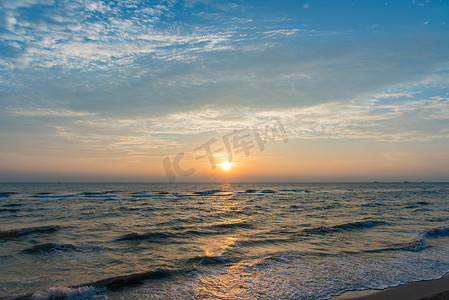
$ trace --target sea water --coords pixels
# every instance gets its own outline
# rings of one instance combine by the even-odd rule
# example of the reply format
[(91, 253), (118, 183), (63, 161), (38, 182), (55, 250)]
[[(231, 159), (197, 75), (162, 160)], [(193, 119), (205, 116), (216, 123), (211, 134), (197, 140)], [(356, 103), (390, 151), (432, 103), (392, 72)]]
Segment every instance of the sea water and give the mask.
[(0, 183), (0, 298), (27, 299), (327, 299), (349, 290), (380, 289), (406, 282), (439, 278), (449, 271), (449, 183), (312, 183), (233, 184), (61, 183)]

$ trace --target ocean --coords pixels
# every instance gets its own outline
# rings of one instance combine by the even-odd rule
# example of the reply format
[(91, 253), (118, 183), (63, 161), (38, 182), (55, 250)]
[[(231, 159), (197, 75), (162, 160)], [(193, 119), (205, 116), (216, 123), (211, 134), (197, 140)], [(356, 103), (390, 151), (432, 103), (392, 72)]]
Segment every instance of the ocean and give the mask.
[(382, 289), (406, 282), (440, 278), (449, 271), (449, 183), (332, 183), (194, 184), (190, 183), (168, 184), (142, 183), (2, 183), (0, 189), (0, 299), (328, 299), (349, 290)]

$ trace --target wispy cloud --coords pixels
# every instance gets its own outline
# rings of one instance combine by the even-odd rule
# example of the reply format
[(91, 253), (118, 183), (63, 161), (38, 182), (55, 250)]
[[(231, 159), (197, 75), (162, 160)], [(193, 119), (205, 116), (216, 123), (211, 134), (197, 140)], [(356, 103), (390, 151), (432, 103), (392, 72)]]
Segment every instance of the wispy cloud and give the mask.
[[(4, 29), (1, 35), (5, 47), (11, 54), (0, 66), (4, 69), (35, 67), (47, 68), (56, 67), (83, 69), (100, 68), (113, 65), (127, 64), (140, 57), (145, 56), (164, 61), (191, 59), (198, 53), (233, 49), (232, 40), (241, 40), (242, 34), (238, 32), (238, 20), (230, 16), (222, 27), (212, 25), (200, 27), (186, 22), (173, 21), (178, 14), (185, 13), (182, 4), (175, 1), (158, 1), (154, 3), (118, 1), (113, 3), (94, 0), (84, 0), (55, 2), (46, 0), (18, 0), (13, 3), (1, 2), (4, 13)], [(293, 35), (299, 29), (280, 29), (260, 33), (262, 38), (271, 38)], [(239, 6), (213, 5), (214, 8), (225, 12)], [(246, 23), (252, 20), (242, 19), (240, 21)], [(172, 26), (165, 26), (171, 22)], [(195, 5), (191, 2), (188, 6)]]
[(68, 117), (82, 117), (93, 116), (96, 114), (89, 112), (78, 112), (71, 110), (63, 109), (41, 108), (34, 108), (12, 107), (8, 107), (6, 108), (12, 115), (25, 116), (45, 116)]
[(170, 29), (157, 27), (162, 18), (168, 18), (175, 13), (173, 9), (175, 2), (171, 1), (165, 1), (155, 4), (135, 4), (131, 2), (118, 2), (114, 4), (90, 0), (61, 2), (57, 5), (51, 1), (18, 1), (14, 4), (2, 2), (5, 13), (5, 31), (1, 34), (4, 42), (8, 48), (16, 54), (8, 59), (9, 63), (3, 65), (11, 68), (11, 64), (22, 68), (30, 66), (47, 67), (59, 66), (73, 68), (81, 68), (93, 65), (100, 68), (102, 64), (122, 62), (130, 58), (144, 54), (153, 54), (161, 56), (168, 48), (191, 48), (206, 47), (208, 43), (219, 43), (225, 41), (227, 35), (202, 32), (190, 32), (176, 33), (182, 27)]
[(240, 129), (247, 129), (261, 121), (276, 117), (281, 117), (289, 139), (357, 139), (392, 142), (419, 141), (428, 141), (449, 137), (449, 97), (432, 96), (428, 98), (416, 98), (385, 103), (383, 99), (395, 96), (399, 97), (415, 95), (405, 91), (393, 93), (386, 91), (361, 99), (355, 99), (347, 103), (336, 102), (292, 109), (262, 110), (246, 107), (231, 109), (220, 109), (214, 104), (204, 109), (170, 113), (164, 115), (135, 118), (105, 118), (89, 113), (60, 109), (44, 109), (8, 108), (9, 112), (12, 116), (34, 118), (56, 116), (66, 117), (65, 121), (46, 119), (46, 126), (51, 129), (48, 134), (70, 140), (88, 144), (96, 149), (111, 150), (119, 150), (125, 153), (159, 153), (173, 147), (189, 146), (185, 138), (213, 133), (223, 134)]
[(449, 137), (448, 127), (449, 123), (449, 98), (408, 101), (403, 101), (390, 104), (381, 104), (379, 100), (359, 100), (346, 103), (330, 103), (303, 108), (283, 110), (257, 111), (253, 109), (240, 109), (239, 113), (215, 109), (209, 109), (197, 112), (192, 111), (166, 116), (165, 121), (158, 119), (157, 126), (152, 129), (164, 133), (197, 134), (202, 132), (232, 130), (247, 128), (260, 121), (275, 116), (281, 117), (285, 124), (289, 137), (295, 139), (370, 139), (378, 141), (398, 142), (409, 141), (427, 141), (435, 139)]

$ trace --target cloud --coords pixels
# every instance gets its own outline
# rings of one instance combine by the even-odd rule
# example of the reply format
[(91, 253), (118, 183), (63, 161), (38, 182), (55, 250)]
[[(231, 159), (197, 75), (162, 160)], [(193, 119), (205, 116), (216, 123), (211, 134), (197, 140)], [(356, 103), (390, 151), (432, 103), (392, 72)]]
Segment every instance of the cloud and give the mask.
[(12, 115), (25, 116), (45, 116), (68, 117), (81, 117), (94, 116), (94, 113), (86, 112), (78, 112), (70, 110), (64, 109), (41, 108), (33, 108), (13, 107), (8, 107), (5, 109), (9, 110)]
[(174, 6), (175, 2), (168, 1), (161, 4), (143, 4), (136, 5), (124, 2), (118, 2), (114, 4), (97, 1), (83, 0), (85, 1), (64, 1), (57, 5), (44, 1), (18, 1), (16, 5), (4, 4), (5, 14), (5, 30), (2, 34), (6, 47), (15, 54), (5, 59), (8, 63), (1, 66), (23, 68), (34, 67), (49, 68), (57, 66), (78, 69), (101, 68), (105, 64), (109, 65), (131, 61), (138, 56), (151, 54), (161, 59), (178, 48), (181, 52), (221, 50), (221, 47), (210, 47), (225, 42), (229, 37), (229, 33), (199, 30), (194, 30), (193, 26), (188, 26), (183, 30), (185, 23), (168, 30), (159, 26), (161, 17), (168, 18), (175, 12)]
[(264, 32), (265, 38), (272, 38), (285, 36), (289, 36), (293, 35), (299, 31), (301, 30), (299, 29), (279, 29), (277, 30), (271, 30)]
[[(121, 150), (130, 153), (139, 153), (143, 151), (158, 152), (188, 144), (185, 138), (207, 134), (225, 134), (235, 130), (251, 130), (252, 126), (263, 121), (272, 120), (273, 117), (280, 117), (283, 123), (289, 139), (359, 139), (389, 142), (428, 141), (449, 137), (449, 98), (439, 97), (403, 100), (387, 103), (382, 102), (388, 91), (379, 94), (379, 98), (354, 99), (346, 103), (337, 102), (292, 109), (262, 110), (246, 107), (231, 109), (222, 109), (214, 105), (198, 110), (188, 110), (184, 112), (169, 113), (165, 115), (135, 118), (104, 118), (88, 113), (58, 109), (38, 109), (10, 108), (9, 113), (14, 117), (45, 118), (45, 126), (50, 129), (47, 133), (61, 138), (88, 144), (97, 149)], [(64, 120), (53, 121), (49, 117), (68, 117)], [(396, 93), (400, 95), (409, 94), (405, 91)]]
[[(303, 108), (330, 102), (346, 103), (355, 99), (375, 98), (384, 103), (395, 100), (405, 101), (422, 95), (422, 90), (443, 89), (449, 85), (445, 71), (446, 55), (444, 51), (447, 45), (436, 43), (432, 51), (434, 55), (424, 63), (421, 42), (410, 43), (408, 39), (352, 42), (347, 45), (330, 41), (309, 41), (307, 47), (298, 48), (301, 40), (296, 38), (283, 45), (270, 48), (240, 49), (232, 43), (232, 51), (210, 51), (206, 48), (208, 41), (219, 40), (213, 47), (226, 46), (231, 37), (224, 35), (195, 36), (147, 34), (143, 39), (150, 40), (156, 43), (180, 43), (193, 44), (189, 49), (167, 49), (151, 57), (130, 58), (123, 53), (152, 52), (145, 45), (140, 48), (127, 48), (127, 43), (119, 48), (108, 48), (108, 44), (84, 43), (57, 46), (58, 51), (68, 60), (64, 63), (69, 69), (63, 72), (51, 70), (27, 70), (3, 73), (2, 82), (9, 83), (4, 87), (7, 97), (3, 97), (3, 105), (7, 106), (17, 99), (17, 90), (21, 93), (21, 106), (57, 107), (75, 111), (93, 112), (100, 117), (151, 117), (185, 111), (198, 111), (209, 105), (220, 104), (220, 109), (229, 110), (240, 107), (266, 111)], [(45, 57), (49, 65), (64, 61), (57, 54), (49, 51)], [(102, 69), (91, 67), (89, 56), (95, 56), (104, 62)], [(69, 68), (77, 68), (84, 63), (93, 69), (79, 73)], [(107, 63), (112, 60), (123, 63), (123, 67), (112, 67)], [(431, 96), (444, 96), (441, 91), (434, 91)], [(417, 36), (416, 40), (434, 38)], [(156, 63), (153, 58), (158, 58), (162, 62)], [(77, 62), (82, 57), (84, 62)]]
[[(228, 51), (238, 49), (242, 50), (252, 43), (258, 49), (270, 47), (266, 40), (293, 38), (299, 31), (303, 35), (314, 32), (296, 28), (275, 26), (270, 28), (262, 23), (248, 27), (247, 23), (255, 23), (251, 18), (237, 17), (231, 13), (235, 10), (246, 11), (235, 3), (219, 4), (209, 3), (199, 11), (196, 7), (196, 1), (186, 3), (187, 8), (177, 1), (135, 2), (119, 1), (115, 3), (91, 0), (64, 1), (56, 3), (52, 1), (38, 0), (30, 1), (18, 0), (16, 4), (2, 3), (5, 12), (4, 29), (0, 34), (3, 40), (4, 53), (10, 53), (4, 57), (5, 63), (0, 65), (4, 70), (38, 68), (50, 68), (59, 67), (69, 69), (92, 70), (131, 64), (144, 57), (154, 62), (189, 61), (197, 58), (199, 54), (214, 51)], [(186, 18), (185, 14), (189, 17), (189, 21), (180, 21)]]
[(397, 142), (410, 141), (428, 141), (436, 139), (449, 137), (448, 127), (449, 123), (449, 97), (443, 97), (416, 98), (406, 100), (400, 99), (385, 103), (384, 98), (400, 97), (411, 97), (418, 93), (406, 91), (392, 93), (386, 92), (376, 93), (363, 99), (358, 98), (347, 102), (337, 102), (315, 105), (307, 107), (271, 110), (264, 110), (247, 107), (241, 107), (233, 109), (223, 109), (213, 105), (201, 110), (193, 110), (171, 114), (161, 117), (149, 119), (148, 130), (158, 133), (171, 134), (192, 135), (214, 131), (219, 132), (249, 128), (258, 122), (279, 116), (283, 121), (290, 138), (307, 139), (313, 138), (350, 139), (371, 139), (379, 141)]

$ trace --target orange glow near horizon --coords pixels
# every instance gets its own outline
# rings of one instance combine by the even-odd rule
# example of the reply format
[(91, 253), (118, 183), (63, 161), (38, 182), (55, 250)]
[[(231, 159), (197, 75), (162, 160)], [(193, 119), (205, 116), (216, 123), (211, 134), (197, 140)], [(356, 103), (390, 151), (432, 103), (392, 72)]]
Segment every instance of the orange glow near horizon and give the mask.
[[(233, 155), (231, 163), (227, 153), (214, 154), (216, 164), (212, 164), (207, 157), (197, 159), (198, 154), (185, 151), (186, 155), (178, 162), (178, 167), (183, 170), (194, 169), (194, 173), (186, 177), (176, 173), (176, 182), (188, 181), (215, 182), (278, 181), (332, 181), (361, 180), (366, 181), (441, 180), (447, 176), (447, 164), (449, 157), (446, 153), (434, 154), (427, 154), (428, 146), (417, 143), (415, 148), (404, 148), (408, 145), (390, 144), (375, 142), (369, 143), (369, 147), (362, 147), (358, 141), (292, 140), (286, 144), (273, 142), (267, 145), (267, 149), (263, 152), (251, 149), (250, 155)], [(20, 181), (22, 178), (39, 181), (141, 181), (168, 182), (162, 161), (166, 154), (150, 155), (143, 153), (135, 153), (100, 151), (77, 151), (80, 149), (68, 149), (63, 156), (53, 156), (46, 154), (25, 155), (20, 153), (9, 154), (2, 157), (0, 170), (5, 174), (4, 179)], [(174, 155), (170, 155), (171, 163), (175, 166)], [(437, 171), (440, 177), (430, 176)]]

